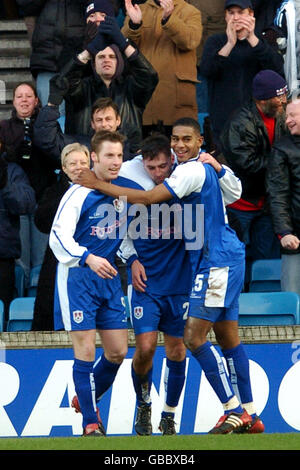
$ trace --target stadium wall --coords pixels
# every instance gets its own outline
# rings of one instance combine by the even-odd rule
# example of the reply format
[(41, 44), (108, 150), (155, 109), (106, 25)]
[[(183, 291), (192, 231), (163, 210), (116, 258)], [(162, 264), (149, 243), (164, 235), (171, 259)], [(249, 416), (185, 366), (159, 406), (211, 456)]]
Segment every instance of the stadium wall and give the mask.
[[(81, 417), (69, 405), (75, 393), (72, 378), (73, 355), (69, 335), (65, 332), (18, 332), (0, 334), (0, 437), (59, 436), (75, 436), (82, 434)], [(258, 411), (264, 422), (268, 433), (277, 433), (300, 432), (299, 384), (300, 380), (300, 326), (265, 327), (240, 327), (240, 333), (250, 359), (250, 369), (254, 398)], [(186, 373), (186, 382), (176, 414), (177, 432), (181, 434), (206, 433), (216, 422), (223, 413), (222, 408), (196, 361), (188, 354)], [(134, 351), (134, 333), (129, 330), (129, 352), (119, 371), (113, 387), (103, 398), (100, 403), (100, 411), (108, 435), (134, 435), (135, 396), (131, 381), (131, 362)], [(152, 421), (154, 433), (159, 433), (158, 426), (164, 398), (164, 381), (165, 359), (162, 335), (160, 336), (154, 362), (152, 398)], [(97, 356), (102, 353), (100, 340), (97, 344)], [(214, 342), (214, 335), (209, 338)]]

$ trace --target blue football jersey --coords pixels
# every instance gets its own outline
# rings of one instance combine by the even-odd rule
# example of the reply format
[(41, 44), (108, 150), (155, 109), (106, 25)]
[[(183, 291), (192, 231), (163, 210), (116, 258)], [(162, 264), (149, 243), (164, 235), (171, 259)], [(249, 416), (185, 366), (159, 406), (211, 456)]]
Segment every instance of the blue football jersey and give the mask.
[[(125, 198), (115, 199), (105, 195), (95, 190), (90, 189), (77, 185), (72, 185), (64, 195), (61, 201), (54, 219), (49, 240), (50, 246), (59, 262), (67, 265), (70, 267), (83, 266), (87, 257), (90, 253), (108, 259), (110, 263), (114, 263), (115, 255), (124, 237), (126, 237), (128, 225), (132, 217), (128, 216), (128, 212), (129, 206)], [(121, 186), (132, 187), (138, 189), (143, 189), (130, 180), (120, 177), (113, 182)]]
[[(185, 244), (182, 235), (182, 209), (178, 201), (172, 200), (166, 203), (153, 205), (148, 207), (136, 207), (136, 217), (129, 227), (128, 234), (133, 243), (134, 248), (134, 257), (138, 258), (144, 267), (147, 275), (147, 285), (146, 292), (158, 295), (168, 295), (189, 294), (191, 287), (191, 267), (188, 255), (185, 250)], [(144, 168), (141, 155), (122, 165), (120, 174), (132, 179), (146, 190), (153, 188), (155, 184)], [(118, 253), (125, 262), (133, 253), (125, 239)]]
[(201, 164), (194, 159), (177, 166), (169, 178), (164, 183), (168, 189), (180, 202), (183, 208), (184, 220), (183, 233), (190, 258), (194, 275), (199, 271), (200, 267), (214, 267), (233, 266), (240, 263), (244, 259), (245, 253), (244, 245), (237, 237), (235, 231), (230, 228), (227, 222), (226, 211), (217, 173), (209, 164)]

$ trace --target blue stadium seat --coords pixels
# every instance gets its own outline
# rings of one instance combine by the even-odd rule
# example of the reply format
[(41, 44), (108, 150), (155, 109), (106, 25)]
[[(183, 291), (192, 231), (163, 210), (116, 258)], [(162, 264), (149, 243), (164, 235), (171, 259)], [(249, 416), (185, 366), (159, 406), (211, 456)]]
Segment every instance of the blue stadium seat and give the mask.
[(281, 285), (280, 281), (281, 277), (281, 259), (265, 259), (263, 260), (257, 260), (253, 262), (251, 269), (249, 288), (250, 292), (281, 292)]
[(21, 266), (16, 264), (15, 267), (15, 297), (23, 297), (25, 292), (25, 274), (24, 270)]
[(206, 113), (198, 113), (198, 121), (200, 125), (202, 134), (203, 134), (204, 130), (204, 123), (205, 117), (206, 117), (210, 114)]
[(256, 326), (265, 325), (291, 325), (300, 324), (300, 298), (298, 294), (291, 292), (249, 292), (249, 293), (240, 293), (239, 304), (240, 308), (239, 313), (239, 326), (248, 326), (252, 325)]
[(3, 332), (4, 330), (4, 304), (2, 300), (0, 300), (0, 332)]
[(10, 304), (9, 311), (9, 317), (6, 329), (8, 332), (17, 331), (30, 331), (32, 326), (34, 307), (35, 297), (14, 298)]
[(32, 268), (30, 273), (29, 286), (27, 290), (27, 296), (30, 297), (34, 297), (37, 295), (36, 294), (38, 283), (41, 267), (41, 265), (39, 265)]

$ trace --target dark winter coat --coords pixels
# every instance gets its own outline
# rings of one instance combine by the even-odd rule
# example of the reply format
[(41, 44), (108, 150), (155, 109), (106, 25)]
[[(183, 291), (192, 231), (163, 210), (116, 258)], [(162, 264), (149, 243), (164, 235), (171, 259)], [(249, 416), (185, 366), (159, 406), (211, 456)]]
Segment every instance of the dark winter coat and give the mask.
[[(6, 153), (6, 160), (19, 164), (27, 175), (31, 185), (35, 191), (36, 199), (38, 201), (42, 195), (44, 190), (54, 182), (56, 178), (55, 171), (57, 164), (51, 160), (48, 156), (36, 147), (32, 138), (33, 126), (38, 112), (38, 108), (30, 119), (29, 131), (30, 141), (30, 145), (28, 145), (28, 141), (24, 139), (25, 133), (25, 128), (24, 121), (17, 116), (15, 109), (13, 109), (11, 118), (0, 122), (0, 141), (2, 144), (2, 151)], [(30, 158), (22, 158), (27, 154)]]
[(34, 191), (31, 186), (26, 175), (20, 166), (14, 163), (8, 163), (7, 172), (7, 183), (0, 191), (0, 257), (5, 259), (12, 258), (16, 259), (20, 257), (21, 253), (21, 245), (19, 232), (20, 228), (20, 215), (22, 215), (34, 212), (36, 203)]
[(65, 62), (70, 58), (71, 50), (78, 50), (83, 41), (85, 27), (84, 8), (86, 0), (17, 0), (25, 16), (37, 16), (36, 23), (32, 39), (32, 52), (30, 60), (31, 73), (35, 76), (40, 72), (46, 71), (57, 73)]
[[(241, 180), (242, 186), (242, 193), (241, 198), (255, 204), (266, 195), (266, 186), (265, 181), (267, 164), (270, 159), (271, 146), (266, 128), (254, 101), (247, 106), (243, 107), (234, 113), (232, 118), (225, 127), (220, 139), (221, 148), (226, 161), (230, 167)], [(287, 132), (283, 118), (277, 118), (275, 126), (275, 140), (280, 138)]]
[[(66, 145), (76, 142), (86, 146), (90, 151), (91, 138), (94, 134), (94, 130), (90, 127), (90, 131), (88, 135), (74, 135), (63, 133), (57, 120), (60, 116), (58, 106), (47, 106), (42, 107), (34, 124), (34, 140), (35, 144), (40, 150), (48, 155), (52, 160), (57, 162), (57, 165), (60, 165), (61, 159), (61, 152)], [(137, 148), (138, 139), (133, 139), (133, 146), (129, 140), (125, 140), (123, 161), (130, 159), (135, 155), (133, 149)], [(122, 127), (118, 130), (123, 133)], [(139, 133), (135, 132), (139, 136)]]
[(233, 112), (240, 107), (245, 105), (252, 98), (252, 82), (255, 75), (260, 71), (264, 69), (270, 69), (284, 76), (283, 67), (283, 59), (281, 55), (271, 47), (267, 41), (261, 38), (255, 47), (251, 47), (248, 41), (238, 41), (228, 57), (224, 57), (218, 54), (227, 41), (226, 33), (213, 35), (208, 38), (204, 47), (202, 58), (200, 65), (200, 71), (203, 76), (207, 78), (208, 82), (209, 113), (211, 119), (211, 123), (215, 138), (218, 139), (221, 132), (227, 120), (230, 119)]
[[(275, 233), (283, 236), (287, 234), (292, 234), (300, 238), (300, 135), (295, 136), (289, 135), (274, 143), (267, 171), (267, 188), (270, 204), (270, 209)], [(282, 252), (287, 254), (296, 253), (300, 253), (300, 246), (297, 251), (286, 250), (282, 248)]]
[[(84, 72), (86, 66), (73, 59), (68, 63), (62, 73), (67, 77), (70, 87), (66, 97), (66, 123), (65, 132), (71, 134), (89, 134), (90, 130), (91, 113), (94, 102), (101, 97), (110, 97), (118, 106), (122, 124), (122, 130), (131, 142), (133, 151), (138, 151), (142, 137), (142, 118), (145, 107), (150, 99), (155, 88), (158, 82), (158, 75), (146, 58), (139, 52), (133, 54), (130, 58), (125, 59), (125, 71), (118, 77), (113, 79), (108, 89), (100, 77), (95, 73), (88, 77), (83, 78)], [(135, 133), (137, 135), (136, 142), (136, 148), (133, 149), (133, 140), (129, 137)]]
[[(53, 321), (54, 301), (54, 291), (57, 260), (48, 244), (46, 249), (43, 262), (40, 273), (39, 278), (34, 309), (34, 317), (32, 326), (32, 330), (37, 331), (50, 331), (54, 329)], [(70, 182), (65, 173), (61, 172), (60, 176), (57, 182), (47, 189), (36, 210), (35, 215), (35, 223), (38, 229), (42, 232), (48, 234), (50, 233), (54, 217), (61, 199), (70, 186)]]

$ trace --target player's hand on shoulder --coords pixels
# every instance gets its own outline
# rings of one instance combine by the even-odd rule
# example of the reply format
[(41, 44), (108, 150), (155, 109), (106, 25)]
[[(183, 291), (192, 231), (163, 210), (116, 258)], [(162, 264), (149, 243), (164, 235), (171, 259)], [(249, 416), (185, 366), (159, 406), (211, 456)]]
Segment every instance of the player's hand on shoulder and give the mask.
[(75, 183), (92, 189), (96, 189), (97, 187), (97, 183), (98, 181), (96, 176), (95, 173), (88, 168), (82, 168), (78, 174), (73, 178), (73, 183)]
[(210, 154), (205, 152), (201, 152), (199, 156), (198, 161), (209, 164), (218, 172), (220, 172), (222, 169), (222, 165)]

